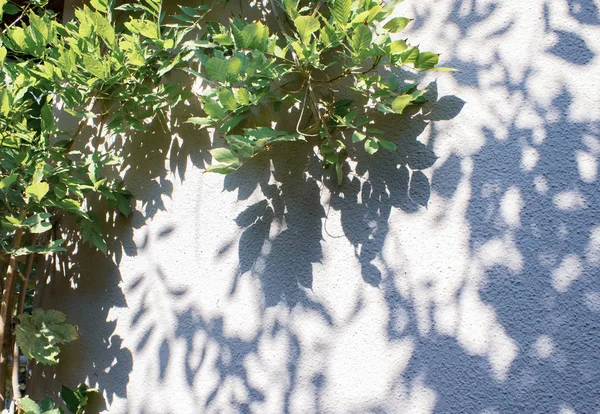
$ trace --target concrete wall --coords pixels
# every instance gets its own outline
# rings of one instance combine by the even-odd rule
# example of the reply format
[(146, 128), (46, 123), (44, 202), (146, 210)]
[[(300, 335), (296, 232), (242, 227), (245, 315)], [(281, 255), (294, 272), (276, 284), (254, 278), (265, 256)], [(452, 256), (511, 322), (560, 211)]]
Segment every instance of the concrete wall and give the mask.
[[(100, 387), (106, 402), (99, 405), (112, 413), (198, 413), (202, 412), (307, 413), (600, 413), (600, 220), (598, 176), (600, 149), (600, 2), (592, 0), (407, 0), (398, 7), (398, 13), (416, 19), (410, 26), (411, 42), (441, 53), (443, 64), (459, 68), (459, 74), (427, 74), (425, 83), (437, 79), (438, 102), (422, 114), (387, 127), (403, 146), (396, 156), (378, 154), (338, 190), (304, 157), (311, 149), (300, 145), (284, 153), (278, 150), (263, 155), (228, 177), (202, 173), (209, 137), (189, 128), (175, 126), (173, 139), (159, 129), (124, 144), (126, 182), (137, 197), (137, 210), (130, 221), (119, 219), (112, 239), (110, 260), (82, 249), (67, 278), (58, 276), (47, 293), (49, 305), (65, 310), (80, 329), (81, 339), (67, 346), (54, 385), (85, 380)], [(408, 169), (395, 166), (428, 158), (432, 149), (439, 158), (433, 168), (424, 170), (432, 186), (427, 210), (408, 197)], [(415, 199), (426, 196), (427, 185), (413, 193)]]

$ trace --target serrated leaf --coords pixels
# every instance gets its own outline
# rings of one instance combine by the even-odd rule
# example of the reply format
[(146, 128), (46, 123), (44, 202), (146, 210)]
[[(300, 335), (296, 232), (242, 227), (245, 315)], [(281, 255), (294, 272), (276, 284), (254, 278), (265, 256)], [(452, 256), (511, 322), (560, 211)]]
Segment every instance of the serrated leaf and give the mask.
[(43, 310), (37, 308), (33, 310), (32, 315), (25, 314), (18, 316), (20, 322), (15, 329), (16, 341), (23, 354), (28, 358), (33, 358), (39, 363), (50, 365), (56, 364), (60, 350), (58, 345), (77, 339), (78, 335), (74, 326), (66, 323), (66, 315), (61, 312), (54, 310)]
[(375, 140), (371, 139), (367, 139), (365, 142), (364, 146), (365, 150), (368, 154), (372, 155), (377, 152), (379, 148), (379, 144)]
[(216, 57), (212, 57), (214, 58), (209, 59), (206, 65), (206, 72), (212, 79), (223, 82), (227, 79), (228, 64), (227, 60)]
[(209, 117), (216, 120), (220, 120), (224, 118), (227, 114), (225, 110), (215, 101), (209, 98), (204, 100), (204, 107), (203, 105), (204, 110)]
[(250, 24), (244, 27), (241, 32), (241, 35), (243, 39), (244, 48), (251, 49), (255, 49), (263, 51), (265, 50), (267, 44), (269, 33), (268, 28), (259, 22), (260, 23), (256, 23)]
[(221, 106), (225, 109), (231, 111), (235, 111), (237, 108), (237, 101), (234, 95), (230, 90), (226, 89), (220, 91), (218, 95)]
[(359, 25), (354, 31), (350, 42), (351, 46), (356, 53), (359, 53), (366, 50), (370, 50), (373, 35), (369, 27), (365, 25)]
[(415, 60), (414, 65), (415, 68), (426, 70), (432, 69), (439, 61), (439, 55), (431, 52), (423, 52), (419, 53)]
[(303, 43), (308, 43), (312, 34), (320, 29), (320, 23), (318, 18), (311, 16), (298, 16), (294, 21), (297, 30)]
[(27, 187), (25, 192), (25, 196), (31, 199), (35, 202), (39, 203), (44, 196), (48, 193), (49, 189), (49, 185), (43, 181), (38, 183), (34, 183)]
[(392, 33), (395, 33), (400, 31), (404, 29), (412, 20), (407, 18), (401, 17), (396, 17), (387, 22), (383, 27), (385, 29)]
[(335, 0), (331, 8), (331, 13), (337, 23), (343, 27), (347, 24), (350, 18), (351, 14), (352, 0)]
[(247, 90), (243, 88), (239, 88), (236, 93), (236, 97), (238, 101), (241, 105), (247, 105), (249, 104), (251, 100), (251, 96), (248, 90)]

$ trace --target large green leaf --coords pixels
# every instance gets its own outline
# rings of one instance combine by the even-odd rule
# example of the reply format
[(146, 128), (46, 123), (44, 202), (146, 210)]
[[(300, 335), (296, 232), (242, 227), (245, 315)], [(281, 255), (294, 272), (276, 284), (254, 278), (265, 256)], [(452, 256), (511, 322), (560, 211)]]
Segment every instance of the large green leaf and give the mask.
[(312, 34), (313, 33), (320, 29), (320, 23), (318, 18), (310, 16), (299, 16), (293, 21), (303, 43), (308, 43)]
[(77, 339), (78, 335), (74, 326), (66, 323), (66, 314), (55, 310), (50, 310), (34, 309), (32, 315), (25, 314), (18, 316), (20, 322), (15, 329), (16, 341), (23, 354), (28, 358), (33, 358), (39, 363), (50, 365), (56, 364), (60, 350), (57, 345)]
[(354, 31), (350, 43), (355, 52), (358, 54), (371, 48), (372, 36), (371, 30), (368, 26), (364, 25), (359, 25)]
[(43, 197), (48, 193), (49, 187), (48, 183), (43, 182), (39, 182), (30, 185), (26, 189), (25, 195), (29, 198), (36, 202), (40, 202)]
[(426, 70), (434, 68), (437, 63), (438, 65), (439, 59), (439, 55), (431, 52), (422, 52), (418, 54), (415, 60), (414, 65), (415, 68)]
[(352, 0), (335, 0), (331, 9), (331, 13), (337, 23), (342, 26), (345, 26), (348, 22), (350, 18), (351, 14)]

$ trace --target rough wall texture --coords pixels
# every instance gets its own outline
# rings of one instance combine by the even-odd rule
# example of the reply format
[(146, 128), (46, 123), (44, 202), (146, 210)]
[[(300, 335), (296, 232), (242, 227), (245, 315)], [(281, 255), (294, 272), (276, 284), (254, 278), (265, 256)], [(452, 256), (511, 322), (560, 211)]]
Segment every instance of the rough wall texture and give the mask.
[[(441, 53), (443, 63), (461, 70), (458, 74), (436, 74), (439, 101), (430, 116), (417, 116), (388, 127), (392, 136), (402, 135), (407, 157), (434, 151), (440, 159), (425, 174), (432, 180), (429, 208), (420, 208), (407, 196), (408, 170), (396, 167), (399, 158), (380, 154), (366, 163), (368, 170), (348, 179), (341, 191), (321, 182), (297, 150), (261, 156), (239, 172), (226, 177), (202, 173), (208, 137), (180, 127), (173, 140), (159, 130), (125, 144), (126, 181), (139, 200), (132, 221), (120, 221), (112, 243), (113, 261), (82, 250), (79, 263), (69, 271), (73, 279), (57, 278), (47, 294), (50, 305), (65, 310), (80, 329), (81, 339), (67, 347), (54, 384), (72, 384), (82, 378), (101, 387), (110, 413), (198, 413), (202, 412), (325, 413), (591, 413), (600, 412), (600, 193), (598, 189), (598, 159), (600, 152), (600, 2), (592, 0), (418, 0), (408, 0), (399, 6), (398, 13), (415, 19), (410, 28), (412, 42)], [(297, 173), (281, 175), (281, 165), (295, 165)]]

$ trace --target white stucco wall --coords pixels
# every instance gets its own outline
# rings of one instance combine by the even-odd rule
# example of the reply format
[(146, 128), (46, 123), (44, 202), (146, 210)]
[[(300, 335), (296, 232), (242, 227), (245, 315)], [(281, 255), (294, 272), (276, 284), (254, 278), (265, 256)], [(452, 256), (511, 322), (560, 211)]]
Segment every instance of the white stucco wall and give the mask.
[[(369, 174), (351, 179), (338, 192), (301, 172), (304, 159), (296, 154), (268, 153), (227, 178), (202, 172), (208, 138), (191, 129), (179, 128), (173, 142), (159, 131), (126, 144), (126, 182), (139, 200), (132, 221), (120, 219), (111, 244), (114, 257), (108, 259), (83, 251), (72, 281), (56, 279), (47, 302), (67, 312), (80, 329), (81, 339), (67, 347), (55, 382), (72, 384), (83, 378), (102, 389), (110, 413), (521, 413), (600, 413), (600, 195), (598, 183), (600, 144), (600, 2), (592, 0), (447, 0), (407, 0), (398, 7), (400, 14), (415, 18), (409, 30), (411, 42), (441, 53), (443, 64), (460, 69), (460, 74), (428, 74), (425, 81), (437, 79), (439, 101), (432, 114), (389, 126), (390, 135), (402, 134), (405, 145), (417, 138), (425, 146), (403, 149), (409, 157), (432, 148), (439, 158), (433, 168), (424, 171), (432, 183), (428, 209), (418, 207), (407, 195), (407, 171), (394, 168), (398, 159), (382, 154), (367, 162)], [(298, 164), (297, 175), (282, 176), (281, 164)]]

